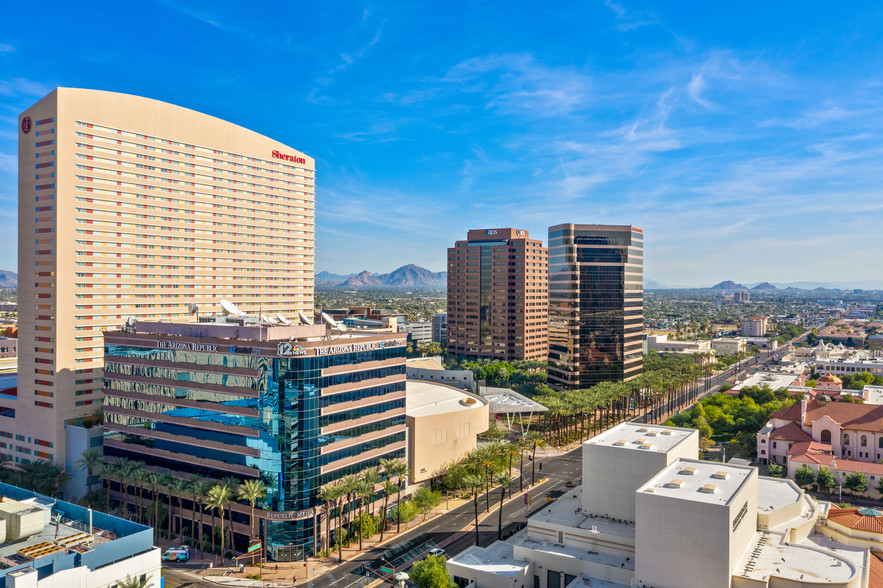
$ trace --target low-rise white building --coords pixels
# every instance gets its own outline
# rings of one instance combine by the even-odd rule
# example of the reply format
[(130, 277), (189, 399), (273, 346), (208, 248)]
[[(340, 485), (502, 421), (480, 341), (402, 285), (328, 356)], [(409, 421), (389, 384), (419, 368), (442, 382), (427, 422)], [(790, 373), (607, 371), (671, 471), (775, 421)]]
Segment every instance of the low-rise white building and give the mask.
[(734, 338), (722, 338), (711, 340), (711, 347), (718, 356), (734, 356), (747, 350), (745, 339)]
[(504, 543), (499, 542), (488, 548), (471, 547), (447, 562), (459, 586), (478, 588), (566, 588), (599, 587), (686, 588), (811, 587), (868, 588), (883, 566), (867, 546), (836, 543), (814, 531), (820, 523), (820, 505), (789, 480), (760, 478), (754, 466), (699, 461), (695, 430), (624, 423), (583, 444), (583, 484), (528, 518), (527, 527)]

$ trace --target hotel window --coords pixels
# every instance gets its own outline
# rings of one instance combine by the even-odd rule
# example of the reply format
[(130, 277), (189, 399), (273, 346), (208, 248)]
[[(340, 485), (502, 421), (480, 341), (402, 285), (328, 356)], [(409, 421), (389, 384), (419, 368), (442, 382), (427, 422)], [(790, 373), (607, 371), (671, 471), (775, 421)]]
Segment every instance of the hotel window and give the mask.
[(867, 447), (867, 436), (863, 435), (861, 436), (860, 445), (863, 447)]

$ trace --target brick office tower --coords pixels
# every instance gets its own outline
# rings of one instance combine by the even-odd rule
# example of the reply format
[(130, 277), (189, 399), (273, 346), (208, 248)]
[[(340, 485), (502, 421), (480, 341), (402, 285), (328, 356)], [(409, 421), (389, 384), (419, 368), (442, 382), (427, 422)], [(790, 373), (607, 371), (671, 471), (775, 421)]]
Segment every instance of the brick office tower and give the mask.
[(549, 228), (549, 384), (557, 388), (585, 388), (604, 381), (627, 381), (640, 374), (643, 366), (642, 347), (643, 319), (643, 230), (632, 226), (560, 224)]
[(102, 405), (103, 348), (102, 331), (119, 328), (129, 317), (184, 322), (196, 320), (190, 304), (198, 304), (200, 313), (217, 311), (219, 298), (229, 299), (247, 313), (294, 315), (298, 310), (313, 311), (315, 160), (275, 140), (208, 115), (147, 98), (102, 91), (58, 88), (19, 116), (19, 297), (20, 343), (18, 395), (13, 414), (0, 415), (0, 432), (6, 433), (4, 452), (20, 461), (43, 459), (75, 465), (67, 459), (65, 426), (89, 417)]
[(457, 241), (454, 247), (448, 249), (448, 287), (447, 296), (448, 334), (447, 351), (458, 356), (507, 360), (546, 360), (548, 351), (547, 339), (548, 319), (548, 251), (539, 240), (531, 240), (526, 230), (506, 229), (469, 230), (466, 241)]

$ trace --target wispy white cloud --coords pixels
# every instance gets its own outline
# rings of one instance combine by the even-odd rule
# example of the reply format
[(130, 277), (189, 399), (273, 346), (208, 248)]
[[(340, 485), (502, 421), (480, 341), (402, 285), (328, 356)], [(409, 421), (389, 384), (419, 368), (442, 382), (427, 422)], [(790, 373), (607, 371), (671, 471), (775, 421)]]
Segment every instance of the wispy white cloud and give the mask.
[(6, 43), (0, 43), (0, 53), (11, 53), (16, 51), (16, 49), (13, 45)]
[(17, 78), (9, 80), (0, 80), (0, 95), (12, 97), (41, 97), (50, 92), (52, 88), (43, 83), (28, 79), (22, 78)]

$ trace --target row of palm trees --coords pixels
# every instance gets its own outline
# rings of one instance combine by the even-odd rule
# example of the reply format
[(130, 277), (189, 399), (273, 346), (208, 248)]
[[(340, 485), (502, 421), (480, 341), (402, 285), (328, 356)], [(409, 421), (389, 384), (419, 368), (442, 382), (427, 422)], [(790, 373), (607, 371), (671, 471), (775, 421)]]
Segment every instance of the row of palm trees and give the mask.
[[(220, 552), (224, 555), (227, 536), (232, 547), (233, 541), (232, 503), (242, 501), (250, 506), (250, 536), (255, 538), (255, 509), (258, 503), (267, 497), (267, 486), (262, 480), (250, 479), (243, 481), (235, 477), (227, 477), (217, 482), (194, 474), (188, 479), (179, 478), (168, 472), (160, 473), (149, 470), (144, 462), (122, 458), (105, 461), (103, 455), (97, 449), (89, 449), (83, 453), (76, 463), (77, 468), (86, 471), (88, 478), (88, 489), (86, 500), (92, 507), (97, 500), (92, 490), (92, 480), (95, 473), (105, 482), (104, 497), (104, 510), (108, 511), (110, 507), (112, 483), (117, 482), (119, 486), (119, 501), (123, 510), (128, 513), (131, 505), (134, 509), (135, 521), (153, 526), (155, 534), (160, 528), (162, 515), (167, 514), (167, 537), (173, 537), (173, 500), (177, 500), (178, 528), (180, 533), (184, 527), (184, 500), (191, 500), (190, 534), (201, 554), (204, 545), (203, 530), (203, 515), (207, 509), (211, 516), (211, 528), (215, 529), (215, 516), (218, 515), (220, 536)], [(150, 507), (144, 508), (144, 491), (149, 493)], [(167, 507), (165, 514), (160, 502), (164, 494)], [(225, 529), (225, 513), (230, 526)], [(212, 536), (212, 548), (214, 548), (214, 530)]]
[[(387, 518), (389, 501), (392, 495), (396, 495), (397, 504), (401, 504), (401, 495), (409, 470), (407, 464), (398, 459), (381, 459), (379, 467), (368, 468), (357, 474), (348, 475), (323, 487), (318, 498), (325, 504), (325, 514), (327, 545), (327, 551), (331, 551), (332, 518), (336, 518), (335, 539), (339, 558), (342, 562), (342, 549), (344, 541), (353, 533), (352, 524), (354, 518), (358, 518), (359, 528), (357, 532), (359, 539), (359, 550), (363, 548), (364, 518), (367, 514), (366, 504), (370, 504), (373, 512), (373, 498), (379, 490), (383, 493), (383, 508), (381, 513), (380, 540), (382, 541), (388, 523)], [(397, 533), (401, 528), (401, 509), (397, 508)], [(356, 510), (357, 516), (353, 517), (353, 506), (357, 502)]]
[(548, 440), (557, 439), (564, 442), (579, 439), (587, 439), (598, 432), (634, 416), (640, 411), (648, 413), (651, 420), (673, 411), (678, 407), (694, 403), (702, 392), (701, 382), (705, 374), (705, 369), (691, 362), (645, 372), (629, 382), (603, 382), (586, 389), (548, 392), (534, 399), (549, 409), (541, 418), (541, 423), (548, 436)]

